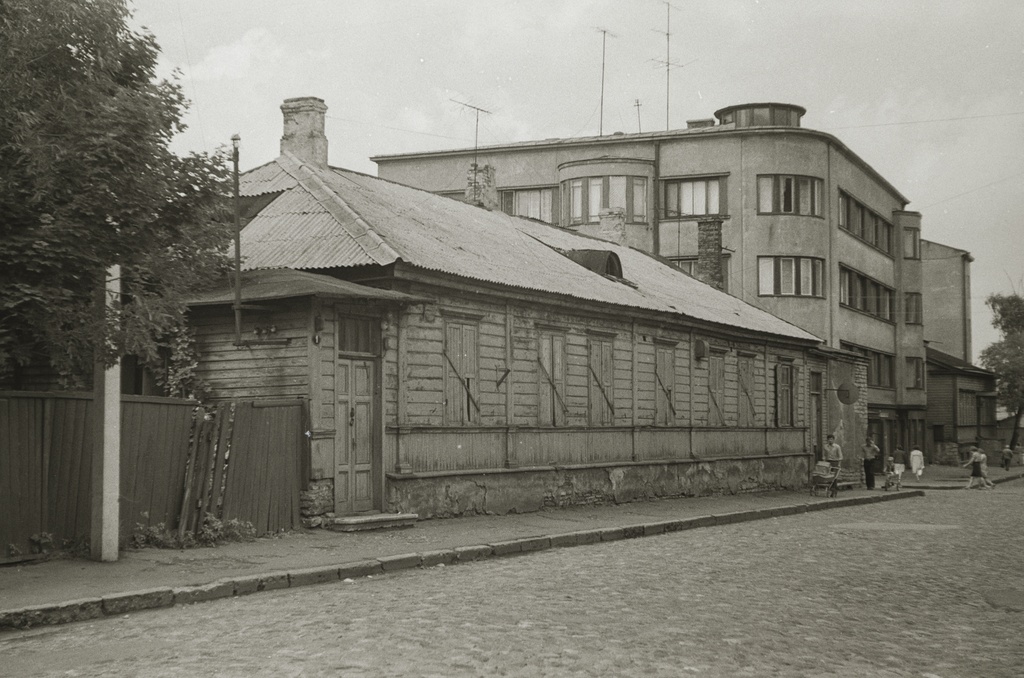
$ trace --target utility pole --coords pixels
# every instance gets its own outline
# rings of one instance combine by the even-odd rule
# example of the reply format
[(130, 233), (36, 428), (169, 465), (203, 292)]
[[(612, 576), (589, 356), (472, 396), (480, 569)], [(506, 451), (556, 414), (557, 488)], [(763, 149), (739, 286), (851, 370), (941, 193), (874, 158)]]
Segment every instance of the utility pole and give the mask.
[(232, 143), (233, 183), (234, 253), (235, 275), (235, 301), (233, 306), (235, 325), (235, 346), (239, 348), (242, 344), (241, 339), (241, 316), (242, 312), (241, 291), (240, 220), (239, 171), (239, 153), (240, 135), (236, 133), (231, 138)]
[(599, 136), (603, 136), (603, 107), (604, 99), (605, 77), (605, 70), (606, 40), (608, 36), (618, 37), (606, 29), (598, 27), (596, 30), (602, 33), (602, 54), (601, 77), (600, 113), (599, 132)]
[(475, 201), (480, 201), (477, 177), (478, 163), (478, 147), (479, 125), (480, 113), (491, 114), (491, 112), (480, 107), (457, 100), (449, 99), (453, 102), (475, 111), (474, 157), (472, 166), (473, 172), (473, 197)]

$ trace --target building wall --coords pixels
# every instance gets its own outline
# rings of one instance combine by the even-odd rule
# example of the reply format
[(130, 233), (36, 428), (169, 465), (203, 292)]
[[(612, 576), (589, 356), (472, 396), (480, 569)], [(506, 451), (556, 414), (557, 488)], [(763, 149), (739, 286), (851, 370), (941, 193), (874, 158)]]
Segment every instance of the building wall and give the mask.
[(969, 362), (973, 360), (971, 343), (970, 306), (970, 264), (972, 260), (968, 252), (930, 241), (922, 240), (922, 283), (924, 326), (924, 338), (940, 351)]
[(268, 311), (243, 311), (241, 334), (243, 341), (257, 340), (256, 327), (265, 330), (273, 327), (274, 331), (262, 336), (275, 341), (287, 341), (287, 345), (261, 345), (235, 346), (235, 330), (233, 313), (226, 307), (198, 307), (190, 310), (189, 321), (194, 333), (197, 353), (201, 356), (196, 375), (208, 385), (213, 401), (237, 398), (271, 398), (308, 397), (310, 390), (309, 357), (311, 330), (310, 302), (308, 298), (264, 303)]
[[(806, 350), (653, 322), (631, 321), (619, 315), (494, 298), (447, 289), (420, 289), (438, 298), (436, 303), (408, 307), (386, 330), (383, 372), (386, 386), (384, 454), (387, 510), (411, 510), (430, 517), (530, 509), (545, 505), (613, 499), (628, 496), (665, 496), (795, 485), (805, 482), (808, 469), (808, 356)], [(452, 375), (446, 352), (446, 326), (467, 324), (475, 328), (477, 369), (470, 389), (480, 411), (472, 407), (471, 421), (446, 420), (447, 399), (460, 394), (445, 382)], [(609, 391), (615, 412), (604, 425), (591, 419), (604, 397), (595, 386), (591, 346), (602, 342), (610, 348)], [(793, 368), (793, 426), (776, 427), (776, 376), (779, 364)], [(672, 354), (671, 403), (676, 413), (659, 423), (658, 349)], [(565, 378), (542, 371), (539, 362), (541, 341), (554, 335), (564, 339)], [(563, 385), (564, 417), (555, 426), (544, 421), (540, 412), (548, 376)], [(753, 419), (740, 427), (741, 396), (753, 401)], [(671, 478), (652, 490), (631, 484), (652, 482), (653, 477)], [(746, 365), (741, 389), (740, 360)], [(697, 472), (703, 480), (687, 486)]]

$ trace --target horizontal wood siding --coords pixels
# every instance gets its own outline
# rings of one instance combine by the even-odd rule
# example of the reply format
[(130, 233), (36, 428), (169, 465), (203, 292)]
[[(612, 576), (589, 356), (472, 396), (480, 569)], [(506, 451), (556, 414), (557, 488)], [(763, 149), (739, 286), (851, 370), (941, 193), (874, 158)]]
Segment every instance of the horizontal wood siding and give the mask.
[(242, 340), (255, 340), (254, 328), (275, 326), (276, 332), (267, 336), (275, 340), (290, 339), (287, 346), (256, 345), (235, 347), (233, 316), (223, 308), (199, 308), (191, 310), (190, 319), (195, 335), (197, 351), (201, 357), (197, 373), (210, 389), (214, 400), (241, 398), (270, 398), (308, 396), (310, 391), (309, 344), (311, 333), (309, 299), (274, 303), (272, 312), (243, 311)]

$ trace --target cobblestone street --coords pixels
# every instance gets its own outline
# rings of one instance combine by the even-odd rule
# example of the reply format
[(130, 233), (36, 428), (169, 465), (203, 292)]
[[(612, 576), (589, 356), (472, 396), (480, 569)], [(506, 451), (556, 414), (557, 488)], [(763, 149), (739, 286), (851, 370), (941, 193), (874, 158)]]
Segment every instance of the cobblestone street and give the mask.
[(991, 491), (932, 491), (925, 497), (581, 547), (271, 593), (0, 636), (0, 674), (12, 676), (301, 676), (597, 676), (918, 676), (928, 678), (1021, 676), (1024, 672), (1022, 554), (1024, 550), (1024, 482), (1016, 480)]

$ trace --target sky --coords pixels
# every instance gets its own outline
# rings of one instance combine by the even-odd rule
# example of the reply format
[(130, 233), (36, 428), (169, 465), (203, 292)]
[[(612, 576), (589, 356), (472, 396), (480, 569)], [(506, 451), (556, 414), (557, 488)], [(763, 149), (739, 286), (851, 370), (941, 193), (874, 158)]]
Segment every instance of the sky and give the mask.
[[(573, 136), (684, 128), (687, 120), (712, 117), (714, 111), (728, 105), (765, 101), (793, 103), (808, 109), (801, 125), (833, 134), (883, 175), (922, 213), (922, 237), (971, 252), (974, 355), (998, 338), (984, 300), (992, 293), (1024, 292), (1024, 13), (1022, 0), (671, 0), (451, 0), (134, 0), (135, 25), (152, 31), (161, 47), (160, 75), (177, 77), (191, 103), (186, 129), (171, 145), (177, 152), (212, 151), (240, 133), (243, 171), (277, 157), (282, 125), (280, 102), (289, 97), (316, 96), (326, 100), (330, 164), (375, 175), (374, 155), (473, 147), (476, 112), (463, 103), (487, 110), (479, 116), (479, 145)], [(604, 52), (604, 114), (601, 120), (602, 48)], [(668, 72), (668, 106), (666, 111), (666, 58), (675, 65)]]

